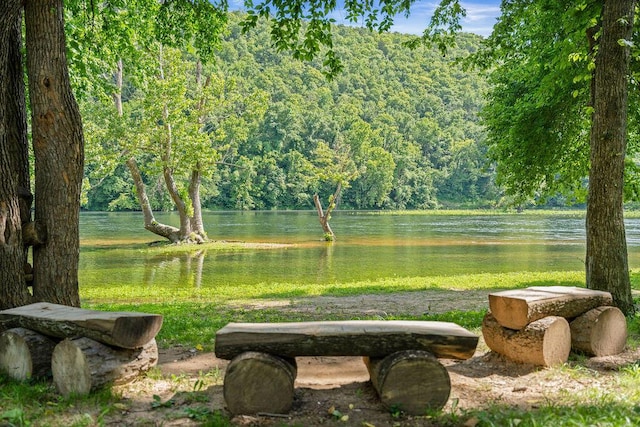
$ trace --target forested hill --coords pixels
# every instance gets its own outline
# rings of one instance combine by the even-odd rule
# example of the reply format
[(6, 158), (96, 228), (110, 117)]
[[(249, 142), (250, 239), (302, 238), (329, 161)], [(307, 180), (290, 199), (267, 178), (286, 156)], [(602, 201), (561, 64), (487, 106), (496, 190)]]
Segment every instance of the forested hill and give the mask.
[[(494, 204), (498, 197), (492, 170), (487, 169), (483, 130), (477, 120), (487, 83), (477, 72), (462, 70), (452, 59), (476, 48), (481, 39), (476, 35), (462, 34), (455, 49), (444, 57), (438, 50), (422, 47), (412, 50), (402, 45), (411, 37), (399, 34), (379, 34), (363, 29), (339, 26), (335, 30), (334, 45), (343, 62), (344, 70), (330, 81), (322, 74), (320, 60), (310, 63), (299, 62), (286, 53), (278, 53), (272, 48), (267, 28), (263, 25), (245, 34), (239, 29), (239, 15), (231, 15), (229, 30), (211, 68), (215, 74), (234, 84), (248, 98), (262, 92), (264, 109), (254, 114), (253, 121), (242, 126), (247, 134), (239, 137), (237, 130), (225, 132), (227, 140), (216, 165), (211, 167), (203, 180), (202, 197), (204, 207), (214, 209), (313, 209), (312, 195), (317, 192), (325, 202), (335, 190), (338, 181), (343, 183), (339, 209), (415, 209), (462, 206), (486, 206)], [(88, 209), (135, 209), (135, 200), (130, 193), (131, 183), (124, 167), (89, 192)], [(155, 208), (168, 208), (168, 198), (155, 195)], [(223, 128), (214, 122), (209, 128)]]

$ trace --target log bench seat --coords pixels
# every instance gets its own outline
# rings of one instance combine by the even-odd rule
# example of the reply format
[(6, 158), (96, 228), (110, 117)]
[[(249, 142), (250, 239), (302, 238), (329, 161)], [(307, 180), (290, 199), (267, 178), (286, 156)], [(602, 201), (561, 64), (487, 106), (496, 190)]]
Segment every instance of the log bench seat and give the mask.
[(293, 402), (294, 384), (297, 372), (295, 357), (310, 356), (362, 356), (370, 375), (371, 381), (383, 404), (389, 408), (398, 408), (409, 414), (424, 414), (427, 409), (441, 409), (448, 400), (451, 386), (448, 372), (436, 358), (467, 359), (474, 355), (479, 337), (455, 323), (426, 321), (388, 321), (366, 320), (362, 321), (332, 321), (277, 323), (230, 323), (216, 333), (215, 352), (217, 357), (230, 360), (224, 379), (223, 393), (228, 410), (234, 414), (285, 413), (289, 411)]

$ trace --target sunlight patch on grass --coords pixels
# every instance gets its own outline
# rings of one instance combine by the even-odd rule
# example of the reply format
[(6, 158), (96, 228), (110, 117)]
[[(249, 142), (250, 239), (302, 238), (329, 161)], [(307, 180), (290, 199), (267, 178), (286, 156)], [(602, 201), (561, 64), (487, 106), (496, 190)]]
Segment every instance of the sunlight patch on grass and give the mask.
[(163, 286), (159, 284), (145, 285), (134, 283), (127, 285), (102, 285), (98, 286), (86, 285), (81, 286), (80, 293), (83, 303), (153, 302), (178, 301), (203, 302), (241, 300), (267, 298), (290, 298), (314, 296), (345, 296), (365, 294), (381, 294), (398, 292), (446, 289), (447, 290), (472, 290), (485, 289), (489, 290), (558, 285), (569, 286), (584, 286), (584, 273), (577, 271), (567, 272), (530, 272), (469, 274), (449, 276), (391, 278), (374, 280), (324, 284), (274, 283), (245, 284), (237, 283), (212, 287), (187, 287)]

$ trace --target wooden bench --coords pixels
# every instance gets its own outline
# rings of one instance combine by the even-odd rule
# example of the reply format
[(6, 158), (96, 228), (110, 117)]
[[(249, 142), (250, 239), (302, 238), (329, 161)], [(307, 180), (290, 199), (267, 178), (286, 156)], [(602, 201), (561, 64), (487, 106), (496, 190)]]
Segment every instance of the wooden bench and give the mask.
[(25, 380), (36, 377), (52, 377), (58, 391), (65, 395), (77, 393), (85, 394), (107, 384), (119, 384), (131, 381), (141, 373), (157, 364), (158, 352), (155, 337), (162, 325), (163, 319), (161, 315), (135, 312), (105, 312), (42, 302), (0, 311), (0, 322), (7, 330), (0, 329), (0, 370), (16, 380)]
[(225, 374), (223, 392), (227, 407), (233, 414), (284, 413), (289, 411), (293, 402), (294, 384), (297, 372), (295, 357), (308, 356), (362, 356), (369, 372), (372, 383), (385, 407), (400, 409), (409, 414), (424, 414), (427, 409), (440, 409), (447, 403), (451, 387), (448, 372), (436, 358), (468, 359), (474, 354), (479, 337), (454, 323), (422, 321), (322, 321), (289, 323), (230, 323), (216, 333), (215, 353), (218, 358), (231, 360)]
[(561, 364), (566, 362), (572, 350), (591, 356), (607, 356), (617, 354), (623, 351), (626, 343), (627, 335), (626, 318), (620, 310), (612, 305), (613, 301), (611, 294), (607, 292), (576, 287), (560, 286), (547, 286), (502, 291), (489, 294), (489, 311), (483, 320), (482, 331), (485, 342), (490, 349), (516, 362), (547, 366)]

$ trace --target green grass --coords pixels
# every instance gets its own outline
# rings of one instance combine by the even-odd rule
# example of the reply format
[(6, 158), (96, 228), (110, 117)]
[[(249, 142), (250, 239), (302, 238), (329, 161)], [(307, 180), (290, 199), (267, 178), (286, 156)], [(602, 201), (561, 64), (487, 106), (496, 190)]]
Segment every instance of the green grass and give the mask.
[[(270, 300), (288, 300), (309, 296), (349, 296), (425, 290), (488, 290), (554, 285), (583, 286), (583, 272), (556, 272), (538, 273), (523, 272), (500, 274), (477, 274), (441, 277), (417, 277), (320, 285), (316, 284), (304, 285), (285, 283), (193, 289), (175, 289), (158, 286), (81, 287), (82, 307), (114, 311), (140, 311), (162, 314), (165, 322), (157, 338), (160, 348), (179, 345), (200, 350), (214, 349), (215, 332), (229, 322), (271, 322), (340, 319), (322, 312), (284, 312), (276, 308), (257, 308), (255, 303)], [(551, 401), (542, 403), (532, 411), (496, 405), (472, 410), (434, 413), (424, 425), (443, 426), (458, 426), (471, 421), (477, 426), (629, 426), (640, 425), (640, 364), (631, 364), (615, 372), (616, 394), (601, 390), (596, 384), (581, 394), (559, 394)], [(68, 427), (101, 425), (104, 419), (122, 410), (123, 401), (108, 390), (85, 397), (65, 398), (58, 395), (49, 382), (16, 383), (0, 375), (0, 426), (63, 426)], [(485, 310), (477, 310), (415, 316), (396, 314), (385, 319), (440, 320), (454, 322), (479, 334)], [(208, 403), (196, 403), (174, 416), (187, 416), (202, 425), (219, 426), (231, 425), (228, 419)], [(575, 375), (576, 381), (587, 383), (593, 380), (589, 371), (581, 368), (582, 360), (574, 358), (567, 365), (549, 370), (549, 375)], [(640, 316), (629, 317), (629, 346), (640, 346)], [(640, 271), (632, 271), (633, 288), (640, 289)], [(182, 380), (178, 378), (167, 378), (178, 388)], [(220, 378), (202, 379), (219, 386)], [(156, 402), (161, 411), (169, 402)]]

